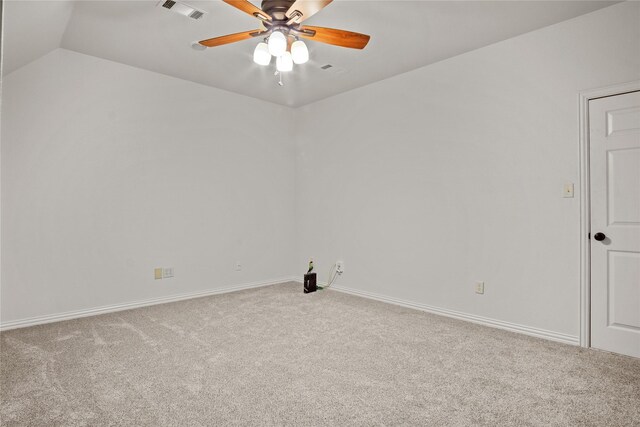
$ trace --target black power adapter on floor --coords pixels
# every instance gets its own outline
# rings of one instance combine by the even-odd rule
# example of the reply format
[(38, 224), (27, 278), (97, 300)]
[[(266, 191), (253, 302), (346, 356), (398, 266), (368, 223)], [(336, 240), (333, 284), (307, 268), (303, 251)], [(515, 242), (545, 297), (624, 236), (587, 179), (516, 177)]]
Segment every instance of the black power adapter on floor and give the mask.
[(308, 273), (304, 275), (304, 281), (303, 285), (304, 289), (304, 293), (308, 293), (315, 292), (317, 289), (316, 277), (316, 273)]

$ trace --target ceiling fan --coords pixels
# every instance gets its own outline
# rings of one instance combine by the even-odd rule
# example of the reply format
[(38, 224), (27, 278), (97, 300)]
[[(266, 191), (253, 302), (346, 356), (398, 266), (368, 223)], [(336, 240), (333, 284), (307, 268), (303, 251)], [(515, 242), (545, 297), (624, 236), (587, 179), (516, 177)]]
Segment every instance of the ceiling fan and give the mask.
[(277, 71), (282, 72), (291, 71), (294, 64), (302, 64), (308, 61), (309, 57), (308, 49), (301, 38), (338, 46), (356, 49), (363, 49), (370, 40), (370, 36), (363, 34), (343, 30), (321, 27), (301, 25), (301, 23), (321, 10), (334, 0), (263, 0), (260, 9), (247, 0), (222, 0), (226, 3), (260, 20), (262, 28), (203, 40), (197, 43), (206, 47), (215, 47), (256, 37), (263, 37), (265, 41), (258, 44), (254, 52), (254, 61), (260, 65), (269, 65), (272, 56), (276, 57), (276, 63)]

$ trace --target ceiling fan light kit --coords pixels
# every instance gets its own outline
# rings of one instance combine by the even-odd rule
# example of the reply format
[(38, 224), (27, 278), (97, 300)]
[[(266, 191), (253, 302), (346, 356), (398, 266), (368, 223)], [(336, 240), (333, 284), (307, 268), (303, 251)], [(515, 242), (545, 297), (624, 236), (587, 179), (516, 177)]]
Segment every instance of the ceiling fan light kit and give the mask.
[(291, 47), (291, 52), (292, 58), (294, 63), (298, 65), (308, 62), (309, 58), (309, 52), (307, 47), (305, 43), (301, 40), (296, 40)]
[(276, 65), (277, 71), (282, 72), (287, 72), (292, 71), (293, 67), (293, 63), (292, 56), (290, 52), (286, 52), (282, 55), (277, 57), (276, 61)]
[(334, 0), (263, 0), (260, 9), (247, 0), (222, 0), (226, 3), (256, 18), (261, 21), (262, 28), (213, 38), (200, 41), (199, 44), (205, 47), (213, 47), (223, 45), (256, 37), (262, 37), (266, 41), (258, 43), (254, 51), (253, 57), (254, 63), (264, 66), (271, 64), (271, 56), (276, 57), (276, 66), (277, 72), (288, 72), (292, 70), (294, 63), (298, 65), (306, 63), (309, 59), (309, 52), (307, 46), (300, 38), (307, 39), (337, 46), (355, 49), (363, 49), (370, 40), (370, 36), (363, 34), (342, 30), (320, 27), (304, 26), (300, 24), (331, 3)]
[(267, 43), (261, 41), (256, 47), (254, 51), (253, 59), (256, 64), (260, 65), (265, 66), (270, 64), (272, 55), (269, 50)]
[(269, 51), (273, 57), (278, 57), (282, 56), (286, 52), (287, 48), (287, 38), (281, 31), (275, 31), (271, 33), (268, 39), (268, 43)]

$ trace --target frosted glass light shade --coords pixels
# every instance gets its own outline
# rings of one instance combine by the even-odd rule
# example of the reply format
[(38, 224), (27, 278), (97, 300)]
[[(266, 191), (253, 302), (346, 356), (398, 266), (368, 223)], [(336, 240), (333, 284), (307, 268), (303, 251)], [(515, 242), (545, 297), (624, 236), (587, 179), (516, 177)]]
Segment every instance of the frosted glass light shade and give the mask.
[(290, 52), (283, 52), (285, 53), (281, 56), (277, 57), (276, 62), (276, 66), (278, 71), (283, 72), (288, 72), (292, 70), (293, 68), (293, 63), (292, 56)]
[(282, 32), (278, 31), (274, 31), (269, 37), (268, 46), (270, 54), (276, 57), (280, 57), (286, 52), (287, 46), (287, 38)]
[(306, 63), (309, 59), (309, 54), (308, 49), (305, 43), (301, 40), (297, 40), (292, 44), (291, 51), (292, 59), (295, 64), (302, 64)]
[(271, 55), (267, 43), (261, 42), (256, 47), (253, 55), (253, 59), (255, 63), (263, 66), (269, 65), (271, 59)]

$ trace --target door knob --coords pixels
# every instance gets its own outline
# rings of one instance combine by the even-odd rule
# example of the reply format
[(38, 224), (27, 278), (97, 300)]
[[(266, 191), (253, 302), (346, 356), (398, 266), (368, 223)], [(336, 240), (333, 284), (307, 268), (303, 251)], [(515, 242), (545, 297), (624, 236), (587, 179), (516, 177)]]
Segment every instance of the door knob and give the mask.
[(597, 241), (603, 241), (606, 237), (607, 236), (603, 233), (599, 232), (594, 234), (594, 239)]

